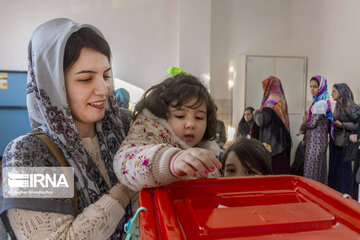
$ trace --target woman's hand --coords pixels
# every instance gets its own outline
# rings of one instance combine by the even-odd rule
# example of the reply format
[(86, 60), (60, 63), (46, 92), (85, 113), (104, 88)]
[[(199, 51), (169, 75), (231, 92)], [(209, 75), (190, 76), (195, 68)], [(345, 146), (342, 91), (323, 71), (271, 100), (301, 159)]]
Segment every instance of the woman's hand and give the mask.
[(117, 182), (109, 191), (109, 193), (110, 197), (118, 201), (123, 208), (125, 209), (128, 204), (129, 204), (131, 199), (135, 194), (136, 192), (130, 189), (124, 185), (119, 182)]
[(342, 128), (343, 124), (338, 120), (337, 120), (334, 122), (334, 126), (338, 128)]
[(349, 137), (350, 141), (354, 142), (355, 144), (358, 140), (357, 139), (357, 134), (351, 134)]
[(308, 115), (308, 111), (304, 111), (303, 119), (303, 123), (305, 123), (307, 120)]
[(190, 148), (181, 153), (176, 158), (173, 163), (173, 168), (174, 172), (177, 176), (181, 176), (186, 175), (196, 178), (197, 176), (196, 172), (198, 171), (205, 177), (207, 177), (208, 173), (216, 170), (221, 168), (221, 164), (214, 154), (214, 153), (208, 150), (199, 148)]

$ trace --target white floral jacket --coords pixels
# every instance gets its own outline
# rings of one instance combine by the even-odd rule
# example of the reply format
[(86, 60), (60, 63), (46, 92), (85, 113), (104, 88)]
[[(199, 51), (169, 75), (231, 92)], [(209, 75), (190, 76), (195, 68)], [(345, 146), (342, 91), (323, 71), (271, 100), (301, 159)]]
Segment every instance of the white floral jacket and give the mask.
[[(114, 159), (114, 170), (120, 182), (133, 190), (138, 191), (144, 188), (158, 187), (169, 184), (178, 180), (182, 179), (175, 176), (171, 173), (170, 164), (171, 157), (179, 150), (192, 148), (175, 135), (171, 127), (165, 119), (161, 119), (155, 116), (148, 110), (144, 109), (132, 123), (127, 136), (122, 143)], [(213, 141), (202, 141), (197, 147), (208, 149), (212, 151), (218, 156), (220, 149), (218, 145)], [(220, 177), (219, 170), (209, 174), (209, 178)]]

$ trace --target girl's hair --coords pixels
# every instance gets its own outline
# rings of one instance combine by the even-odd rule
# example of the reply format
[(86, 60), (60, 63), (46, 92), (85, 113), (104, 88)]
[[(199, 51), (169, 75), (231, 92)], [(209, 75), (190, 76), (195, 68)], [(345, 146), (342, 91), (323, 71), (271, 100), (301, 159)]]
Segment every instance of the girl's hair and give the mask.
[(92, 29), (90, 28), (82, 28), (76, 32), (72, 33), (67, 41), (65, 48), (64, 56), (63, 67), (64, 72), (70, 68), (78, 59), (80, 55), (81, 50), (84, 48), (89, 48), (93, 50), (97, 51), (103, 54), (108, 58), (109, 62), (111, 62), (111, 51), (107, 41)]
[(136, 104), (134, 114), (134, 120), (142, 110), (146, 108), (154, 115), (160, 118), (167, 119), (169, 112), (169, 107), (177, 108), (181, 107), (195, 97), (198, 100), (191, 106), (186, 106), (194, 109), (200, 106), (205, 101), (207, 112), (207, 127), (203, 137), (204, 140), (214, 140), (216, 137), (216, 133), (217, 121), (216, 116), (217, 108), (211, 96), (205, 86), (195, 76), (183, 74), (179, 74), (174, 76), (169, 77), (159, 84), (153, 86), (144, 93), (142, 99)]
[(240, 161), (241, 165), (250, 173), (255, 174), (261, 173), (263, 175), (267, 175), (272, 174), (271, 163), (271, 156), (269, 152), (265, 148), (261, 142), (253, 138), (249, 139), (245, 138), (246, 137), (241, 137), (227, 149), (223, 156), (221, 160), (222, 164), (222, 172), (224, 172), (227, 158), (230, 152), (234, 151)]

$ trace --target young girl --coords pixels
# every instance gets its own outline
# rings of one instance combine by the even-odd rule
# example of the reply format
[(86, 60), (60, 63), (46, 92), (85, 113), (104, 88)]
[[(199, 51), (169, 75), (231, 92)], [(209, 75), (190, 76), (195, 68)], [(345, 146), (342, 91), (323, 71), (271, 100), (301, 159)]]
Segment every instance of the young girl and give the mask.
[(242, 137), (228, 148), (222, 158), (223, 166), (223, 177), (237, 177), (257, 175), (267, 175), (272, 174), (271, 165), (271, 156), (269, 152), (261, 142), (255, 139), (247, 139), (246, 137)]
[(131, 125), (128, 135), (123, 142), (114, 159), (114, 169), (119, 180), (130, 188), (138, 191), (144, 188), (156, 187), (169, 184), (184, 177), (196, 178), (201, 177), (220, 177), (218, 170), (222, 166), (216, 157), (220, 150), (214, 140), (216, 136), (216, 128), (217, 124), (216, 115), (217, 108), (207, 90), (195, 76), (184, 73), (169, 77), (159, 84), (152, 87), (144, 93), (142, 100), (135, 107), (134, 119)]

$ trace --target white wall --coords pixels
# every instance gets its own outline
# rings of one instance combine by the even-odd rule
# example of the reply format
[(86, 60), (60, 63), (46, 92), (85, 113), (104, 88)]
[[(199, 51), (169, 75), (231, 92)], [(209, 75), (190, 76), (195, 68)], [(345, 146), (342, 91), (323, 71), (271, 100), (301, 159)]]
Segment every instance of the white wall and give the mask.
[(181, 69), (194, 75), (202, 78), (207, 86), (210, 87), (210, 52), (211, 34), (210, 36), (211, 28), (211, 1), (207, 0), (180, 0), (180, 6), (179, 10), (180, 14), (179, 39), (179, 65)]
[(291, 35), (292, 31), (291, 18), (291, 0), (234, 0), (220, 1), (212, 0), (212, 22), (211, 45), (211, 84), (215, 98), (220, 99), (227, 99), (231, 98), (231, 94), (227, 90), (228, 86), (227, 82), (228, 78), (228, 74), (229, 62), (237, 56), (244, 54), (281, 55), (287, 55), (290, 51)]
[[(234, 0), (220, 1), (212, 0), (212, 9), (211, 50), (211, 88), (216, 99), (231, 99), (231, 93), (228, 89), (227, 83), (229, 76), (228, 70), (230, 61), (243, 54), (286, 56), (303, 56), (308, 57), (308, 79), (314, 75), (321, 74), (329, 80), (329, 91), (335, 82), (346, 82), (353, 90), (356, 102), (360, 102), (360, 84), (358, 79), (360, 75), (360, 17), (358, 13), (360, 6), (360, 0)], [(311, 102), (311, 97), (307, 89), (307, 100)]]
[[(293, 45), (294, 53), (308, 56), (308, 79), (312, 76), (320, 74), (328, 79), (329, 92), (334, 83), (345, 82), (350, 86), (355, 96), (356, 103), (360, 103), (360, 84), (359, 80), (360, 76), (360, 17), (359, 13), (360, 5), (360, 1), (356, 0), (344, 0), (340, 1), (336, 0), (300, 0), (302, 1), (292, 0), (292, 6), (291, 15), (292, 13)], [(308, 100), (312, 99), (308, 90)]]
[[(57, 17), (67, 17), (79, 22), (91, 23), (101, 29), (109, 42), (113, 52), (113, 60), (114, 76), (146, 89), (164, 78), (168, 67), (180, 65), (186, 65), (192, 59), (191, 64), (206, 69), (210, 61), (210, 70), (212, 94), (218, 99), (232, 99), (228, 88), (228, 69), (230, 61), (243, 54), (250, 54), (308, 56), (308, 77), (317, 74), (321, 74), (328, 78), (330, 87), (334, 82), (347, 82), (353, 90), (357, 101), (360, 102), (360, 85), (357, 78), (360, 74), (360, 16), (358, 12), (360, 5), (360, 0), (210, 0), (193, 1), (197, 10), (203, 6), (202, 11), (189, 12), (190, 0), (30, 0), (0, 0), (1, 19), (0, 24), (0, 69), (9, 70), (27, 70), (27, 60), (26, 51), (28, 41), (33, 30), (44, 21)], [(198, 14), (201, 23), (190, 24)], [(209, 25), (205, 21), (211, 17), (210, 38), (206, 39), (209, 34)], [(192, 35), (196, 37), (192, 44), (188, 45)], [(180, 22), (185, 23), (185, 28), (181, 31)], [(210, 54), (206, 52), (210, 41)], [(205, 52), (196, 51), (196, 46)], [(183, 19), (192, 16), (191, 21)], [(196, 59), (189, 57), (198, 55)], [(198, 72), (197, 67), (193, 71)]]
[(113, 54), (113, 62), (114, 76), (132, 83), (145, 89), (167, 77), (166, 69), (171, 66), (178, 66), (179, 30), (179, 21), (178, 0), (56, 0), (10, 0), (0, 0), (1, 17), (0, 22), (0, 70), (27, 70), (27, 45), (33, 30), (42, 23), (55, 17), (67, 17), (77, 22), (93, 24), (101, 30), (110, 44)]

